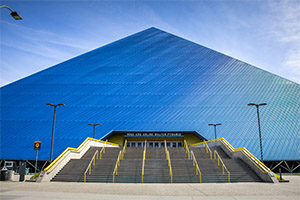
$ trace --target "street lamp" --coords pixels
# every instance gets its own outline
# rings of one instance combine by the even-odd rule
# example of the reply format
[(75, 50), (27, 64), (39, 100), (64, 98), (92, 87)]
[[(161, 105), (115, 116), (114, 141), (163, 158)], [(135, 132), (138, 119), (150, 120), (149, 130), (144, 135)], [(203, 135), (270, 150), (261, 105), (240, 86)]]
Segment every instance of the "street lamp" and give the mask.
[(52, 162), (53, 150), (54, 134), (55, 124), (56, 110), (57, 106), (65, 106), (65, 104), (56, 104), (48, 103), (45, 105), (49, 106), (53, 106), (54, 108), (53, 122), (52, 133), (51, 145), (50, 156), (50, 162)]
[(261, 132), (260, 123), (259, 110), (259, 106), (264, 106), (268, 104), (266, 103), (262, 103), (258, 104), (252, 103), (246, 104), (249, 106), (256, 106), (257, 112), (258, 123), (259, 133), (260, 146), (261, 160), (263, 163), (263, 152), (262, 147)]
[(99, 123), (95, 124), (89, 123), (91, 124), (87, 124), (93, 126), (93, 138), (95, 138), (95, 127), (98, 125), (102, 125)]
[(17, 12), (12, 10), (12, 9), (7, 6), (3, 5), (4, 6), (0, 6), (0, 8), (6, 8), (11, 11), (11, 16), (16, 20), (22, 20), (22, 18)]
[(220, 123), (216, 123), (218, 124), (207, 124), (210, 126), (214, 126), (214, 128), (215, 140), (217, 138), (216, 131), (216, 126), (223, 125)]

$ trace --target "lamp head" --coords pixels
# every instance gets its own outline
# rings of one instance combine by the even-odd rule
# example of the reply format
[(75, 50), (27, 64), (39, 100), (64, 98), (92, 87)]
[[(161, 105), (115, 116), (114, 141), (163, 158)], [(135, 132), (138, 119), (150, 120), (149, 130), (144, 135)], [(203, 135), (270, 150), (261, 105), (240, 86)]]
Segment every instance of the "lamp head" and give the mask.
[(90, 123), (88, 125), (94, 126), (101, 125), (101, 123), (94, 124)]
[(259, 104), (259, 106), (264, 106), (268, 104), (266, 103), (263, 103)]
[(11, 16), (16, 20), (22, 20), (22, 18), (16, 11), (12, 11), (14, 12), (11, 12)]

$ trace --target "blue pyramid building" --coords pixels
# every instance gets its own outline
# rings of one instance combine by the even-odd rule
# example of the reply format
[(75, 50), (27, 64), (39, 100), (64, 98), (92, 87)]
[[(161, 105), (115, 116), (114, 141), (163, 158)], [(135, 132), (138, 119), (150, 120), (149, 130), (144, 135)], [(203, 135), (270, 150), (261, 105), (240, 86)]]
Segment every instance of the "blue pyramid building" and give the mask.
[(66, 107), (58, 107), (56, 115), (54, 150), (54, 159), (67, 147), (76, 147), (88, 137), (92, 137), (92, 128), (87, 123), (102, 123), (96, 130), (96, 138), (101, 139), (113, 130), (162, 131), (195, 131), (208, 140), (214, 139), (213, 127), (208, 126), (209, 123), (222, 123), (222, 126), (218, 126), (217, 137), (223, 137), (235, 147), (245, 147), (260, 159), (259, 141), (256, 108), (247, 106), (248, 103), (267, 103), (265, 107), (260, 107), (261, 127), (264, 160), (270, 161), (291, 160), (300, 160), (299, 142), (300, 128), (300, 85), (241, 61), (171, 34), (155, 28), (151, 28), (99, 48), (64, 62), (5, 86), (1, 88), (1, 159), (8, 159), (17, 160), (22, 159), (35, 160), (35, 154), (33, 144), (35, 140), (41, 141), (41, 149), (39, 153), (39, 159), (48, 161), (50, 151), (52, 128), (53, 108), (45, 105), (47, 103), (63, 103)]

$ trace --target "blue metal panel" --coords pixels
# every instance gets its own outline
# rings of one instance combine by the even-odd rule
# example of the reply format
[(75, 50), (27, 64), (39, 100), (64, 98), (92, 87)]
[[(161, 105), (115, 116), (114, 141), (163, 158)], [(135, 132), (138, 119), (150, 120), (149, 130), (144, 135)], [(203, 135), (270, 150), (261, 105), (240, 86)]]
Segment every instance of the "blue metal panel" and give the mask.
[(53, 108), (45, 106), (45, 103), (64, 103), (67, 107), (58, 107), (57, 112), (54, 147), (54, 157), (58, 156), (67, 146), (76, 147), (87, 137), (91, 137), (93, 132), (88, 123), (101, 122), (102, 126), (96, 128), (96, 137), (101, 138), (109, 132), (113, 130), (195, 131), (208, 139), (214, 139), (213, 129), (207, 123), (221, 122), (222, 126), (218, 127), (217, 136), (226, 138), (234, 147), (245, 147), (258, 157), (260, 157), (256, 111), (254, 107), (247, 107), (247, 103), (253, 102), (257, 103), (268, 102), (267, 106), (261, 108), (261, 119), (264, 160), (299, 160), (300, 110), (300, 85), (233, 58), (165, 32), (155, 28), (151, 28), (64, 62), (1, 88), (1, 159), (35, 159), (35, 153), (33, 149), (33, 141), (42, 140), (42, 148), (39, 154), (39, 159), (49, 160), (50, 150)]

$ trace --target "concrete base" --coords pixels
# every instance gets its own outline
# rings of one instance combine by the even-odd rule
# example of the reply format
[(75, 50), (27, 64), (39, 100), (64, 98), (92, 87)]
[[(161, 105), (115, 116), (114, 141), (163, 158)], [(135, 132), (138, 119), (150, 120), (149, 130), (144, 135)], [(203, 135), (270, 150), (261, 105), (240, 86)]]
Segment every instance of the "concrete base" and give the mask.
[(246, 200), (250, 199), (269, 200), (273, 199), (280, 200), (298, 200), (300, 196), (300, 192), (299, 188), (300, 184), (300, 176), (284, 176), (284, 178), (291, 181), (288, 183), (281, 183), (277, 184), (267, 183), (224, 183), (182, 184), (116, 184), (94, 183), (75, 183), (53, 182), (32, 183), (30, 182), (0, 182), (1, 194), (1, 198), (6, 199), (17, 199), (21, 200), (34, 199), (39, 196), (44, 200), (60, 199), (73, 200), (89, 199), (116, 200), (122, 200), (126, 199), (137, 200), (180, 200), (184, 199), (193, 200)]

